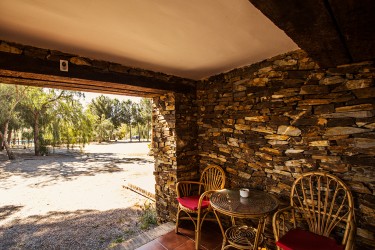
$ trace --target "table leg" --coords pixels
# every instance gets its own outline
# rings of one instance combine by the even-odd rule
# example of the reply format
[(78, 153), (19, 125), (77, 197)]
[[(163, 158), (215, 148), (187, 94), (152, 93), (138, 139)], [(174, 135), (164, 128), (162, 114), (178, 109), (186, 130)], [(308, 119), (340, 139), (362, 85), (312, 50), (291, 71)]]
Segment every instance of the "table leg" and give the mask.
[(232, 226), (236, 225), (235, 220), (235, 219), (232, 215), (231, 218)]
[(220, 229), (222, 233), (223, 237), (222, 249), (224, 249), (224, 248), (226, 244), (226, 239), (225, 232), (221, 223), (221, 221), (216, 211), (216, 210), (213, 209), (213, 211), (218, 222)]
[(258, 246), (260, 237), (263, 233), (265, 221), (265, 219), (266, 218), (263, 217), (259, 218), (259, 219), (256, 235), (254, 243), (254, 248), (252, 249), (258, 249)]

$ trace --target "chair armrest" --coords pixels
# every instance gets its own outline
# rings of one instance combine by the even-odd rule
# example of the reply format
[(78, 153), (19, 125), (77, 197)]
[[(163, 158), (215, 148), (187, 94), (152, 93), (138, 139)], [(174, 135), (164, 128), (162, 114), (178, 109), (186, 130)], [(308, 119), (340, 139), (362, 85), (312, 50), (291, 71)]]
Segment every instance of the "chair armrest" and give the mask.
[(211, 197), (212, 193), (216, 192), (216, 190), (210, 190), (206, 191), (200, 195), (199, 203), (198, 204), (200, 208), (202, 201), (206, 199), (207, 200)]
[(193, 191), (194, 191), (193, 187), (196, 186), (198, 186), (198, 190), (200, 189), (199, 187), (204, 184), (198, 181), (181, 181), (177, 183), (176, 188), (177, 198), (189, 196), (191, 196)]
[(272, 222), (275, 241), (276, 243), (279, 239), (281, 237), (290, 229), (291, 225), (294, 229), (296, 227), (295, 218), (295, 212), (293, 206), (289, 206), (284, 208), (277, 211), (273, 216)]
[[(203, 200), (205, 200), (209, 199), (209, 198), (212, 194), (213, 192), (214, 194), (215, 190), (210, 190), (203, 192), (200, 196), (198, 203), (198, 221), (204, 220), (208, 213), (204, 214), (203, 217), (202, 219), (201, 217), (201, 209)], [(209, 209), (211, 209), (211, 205), (210, 204)]]

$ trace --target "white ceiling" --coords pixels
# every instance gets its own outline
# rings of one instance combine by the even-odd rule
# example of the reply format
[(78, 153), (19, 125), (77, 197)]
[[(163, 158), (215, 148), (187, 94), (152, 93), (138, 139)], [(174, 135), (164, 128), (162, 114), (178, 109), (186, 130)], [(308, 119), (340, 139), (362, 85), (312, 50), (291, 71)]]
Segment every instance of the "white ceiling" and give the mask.
[(54, 49), (87, 57), (120, 63), (124, 65), (142, 68), (188, 78), (200, 79), (238, 67), (254, 63), (273, 56), (299, 48), (283, 31), (279, 29), (247, 0), (100, 0), (65, 0), (61, 1), (41, 0), (0, 0), (0, 39), (50, 49)]

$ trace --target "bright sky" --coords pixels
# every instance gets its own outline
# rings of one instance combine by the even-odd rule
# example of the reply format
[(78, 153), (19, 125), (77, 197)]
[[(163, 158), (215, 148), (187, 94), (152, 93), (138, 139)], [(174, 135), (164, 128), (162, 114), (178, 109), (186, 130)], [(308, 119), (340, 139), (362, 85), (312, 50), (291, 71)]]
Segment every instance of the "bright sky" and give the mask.
[(85, 96), (83, 104), (86, 105), (90, 103), (92, 99), (94, 99), (99, 96), (102, 95), (107, 96), (113, 99), (115, 98), (119, 100), (120, 101), (127, 100), (129, 99), (133, 101), (134, 102), (140, 102), (141, 98), (141, 97), (128, 96), (122, 95), (105, 94), (89, 92), (83, 92)]

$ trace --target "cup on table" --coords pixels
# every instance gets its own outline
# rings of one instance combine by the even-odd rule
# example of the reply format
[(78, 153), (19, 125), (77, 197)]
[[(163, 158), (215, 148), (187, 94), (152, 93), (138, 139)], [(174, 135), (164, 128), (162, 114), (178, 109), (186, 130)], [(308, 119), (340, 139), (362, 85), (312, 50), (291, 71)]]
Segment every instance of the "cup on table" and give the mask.
[(240, 196), (246, 198), (249, 196), (249, 189), (245, 188), (241, 188), (240, 191)]

